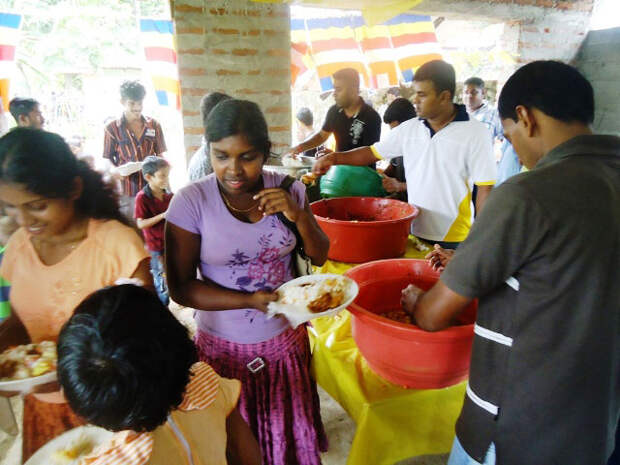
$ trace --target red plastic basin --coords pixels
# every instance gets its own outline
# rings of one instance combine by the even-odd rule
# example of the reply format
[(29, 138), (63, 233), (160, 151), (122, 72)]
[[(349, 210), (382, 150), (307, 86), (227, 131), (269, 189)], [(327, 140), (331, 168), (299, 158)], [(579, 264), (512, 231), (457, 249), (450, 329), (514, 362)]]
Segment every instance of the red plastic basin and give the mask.
[(460, 324), (435, 333), (426, 332), (413, 325), (396, 322), (380, 316), (384, 312), (400, 308), (401, 290), (411, 283), (427, 291), (440, 277), (424, 260), (396, 259), (376, 261), (352, 268), (344, 274), (355, 280), (359, 286), (359, 295), (349, 309), (352, 314), (352, 335), (362, 354), (374, 372), (393, 383), (410, 388), (425, 389), (441, 388), (458, 383), (468, 377), (473, 336), (473, 324), (476, 316), (477, 302), (472, 303), (459, 317)]
[(349, 263), (363, 263), (375, 260), (400, 257), (405, 253), (406, 246), (411, 224), (419, 212), (417, 208), (405, 202), (396, 200), (371, 197), (346, 197), (342, 198), (324, 199), (310, 204), (319, 225), (330, 239), (329, 259)]

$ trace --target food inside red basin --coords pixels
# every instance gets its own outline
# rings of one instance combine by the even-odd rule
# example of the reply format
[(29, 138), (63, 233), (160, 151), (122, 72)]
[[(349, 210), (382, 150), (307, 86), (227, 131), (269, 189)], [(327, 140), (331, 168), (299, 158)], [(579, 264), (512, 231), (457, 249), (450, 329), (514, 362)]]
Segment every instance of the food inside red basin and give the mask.
[(379, 259), (401, 257), (404, 253), (412, 222), (418, 214), (418, 209), (414, 206), (397, 200), (369, 197), (347, 197), (320, 200), (310, 205), (319, 225), (328, 236), (330, 240), (329, 259), (348, 263), (362, 263)]
[(352, 314), (352, 332), (359, 349), (371, 368), (382, 377), (396, 384), (411, 388), (426, 389), (439, 388), (455, 384), (467, 378), (468, 374), (477, 302), (472, 303), (458, 318), (453, 327), (434, 333), (424, 331), (414, 325), (390, 320), (380, 315), (400, 309), (401, 291), (411, 283), (427, 291), (440, 277), (424, 260), (396, 259), (370, 262), (351, 269), (344, 274), (355, 280), (359, 286), (359, 294), (349, 309)]

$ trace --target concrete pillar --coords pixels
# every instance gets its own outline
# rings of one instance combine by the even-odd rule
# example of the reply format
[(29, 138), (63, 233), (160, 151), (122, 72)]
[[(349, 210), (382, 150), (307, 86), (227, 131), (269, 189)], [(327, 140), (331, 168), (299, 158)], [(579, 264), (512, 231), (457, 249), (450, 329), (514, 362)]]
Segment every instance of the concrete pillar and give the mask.
[(244, 0), (181, 0), (173, 3), (173, 16), (176, 26), (179, 72), (181, 85), (185, 144), (188, 158), (200, 145), (203, 131), (199, 108), (200, 99), (204, 94), (214, 91), (224, 92), (236, 98), (252, 100), (259, 104), (265, 114), (269, 127), (270, 136), (276, 150), (290, 144), (291, 125), (290, 88), (290, 23), (289, 8), (285, 5), (256, 3)]

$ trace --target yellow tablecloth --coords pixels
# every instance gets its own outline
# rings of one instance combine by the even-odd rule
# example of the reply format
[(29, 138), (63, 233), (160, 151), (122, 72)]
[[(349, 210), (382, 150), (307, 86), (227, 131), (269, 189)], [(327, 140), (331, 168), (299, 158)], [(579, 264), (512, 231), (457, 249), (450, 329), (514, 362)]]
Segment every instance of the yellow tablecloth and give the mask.
[[(465, 390), (465, 383), (438, 390), (420, 390), (406, 389), (388, 382), (371, 371), (351, 336), (351, 316), (345, 311), (335, 317), (328, 317), (315, 320), (309, 330), (313, 353), (313, 370), (317, 381), (349, 414), (358, 425), (347, 463), (349, 465), (391, 465), (400, 460), (418, 455), (448, 453), (454, 436), (454, 425), (462, 406)], [(353, 265), (329, 262), (316, 271), (326, 273), (342, 273)], [(421, 251), (416, 248), (417, 239), (411, 237), (405, 257), (422, 258), (429, 250)]]
[[(406, 250), (403, 258), (413, 258), (422, 259), (432, 250), (432, 246), (428, 243), (421, 240), (414, 236), (410, 235), (408, 239)], [(323, 266), (319, 267), (313, 267), (313, 273), (317, 274), (326, 273), (342, 274), (352, 267), (353, 267), (359, 264), (351, 264), (327, 260)]]

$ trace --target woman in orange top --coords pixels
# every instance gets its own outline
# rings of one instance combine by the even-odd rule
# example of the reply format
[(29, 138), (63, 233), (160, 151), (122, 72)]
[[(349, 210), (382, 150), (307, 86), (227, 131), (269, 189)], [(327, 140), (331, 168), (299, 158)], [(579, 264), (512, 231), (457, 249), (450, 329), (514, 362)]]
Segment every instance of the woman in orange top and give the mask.
[[(40, 130), (17, 128), (0, 139), (0, 198), (8, 214), (14, 217), (20, 227), (9, 240), (0, 269), (0, 275), (11, 283), (10, 301), (13, 315), (0, 325), (0, 351), (12, 345), (56, 339), (63, 324), (68, 320), (76, 306), (88, 295), (123, 278), (137, 278), (152, 288), (148, 255), (138, 234), (126, 224), (119, 212), (117, 200), (112, 187), (104, 183), (100, 174), (91, 169), (85, 162), (77, 160), (61, 136)], [(59, 393), (57, 386), (51, 386), (52, 393), (27, 395), (24, 400), (23, 460), (27, 458), (50, 439), (82, 422), (73, 413)]]

